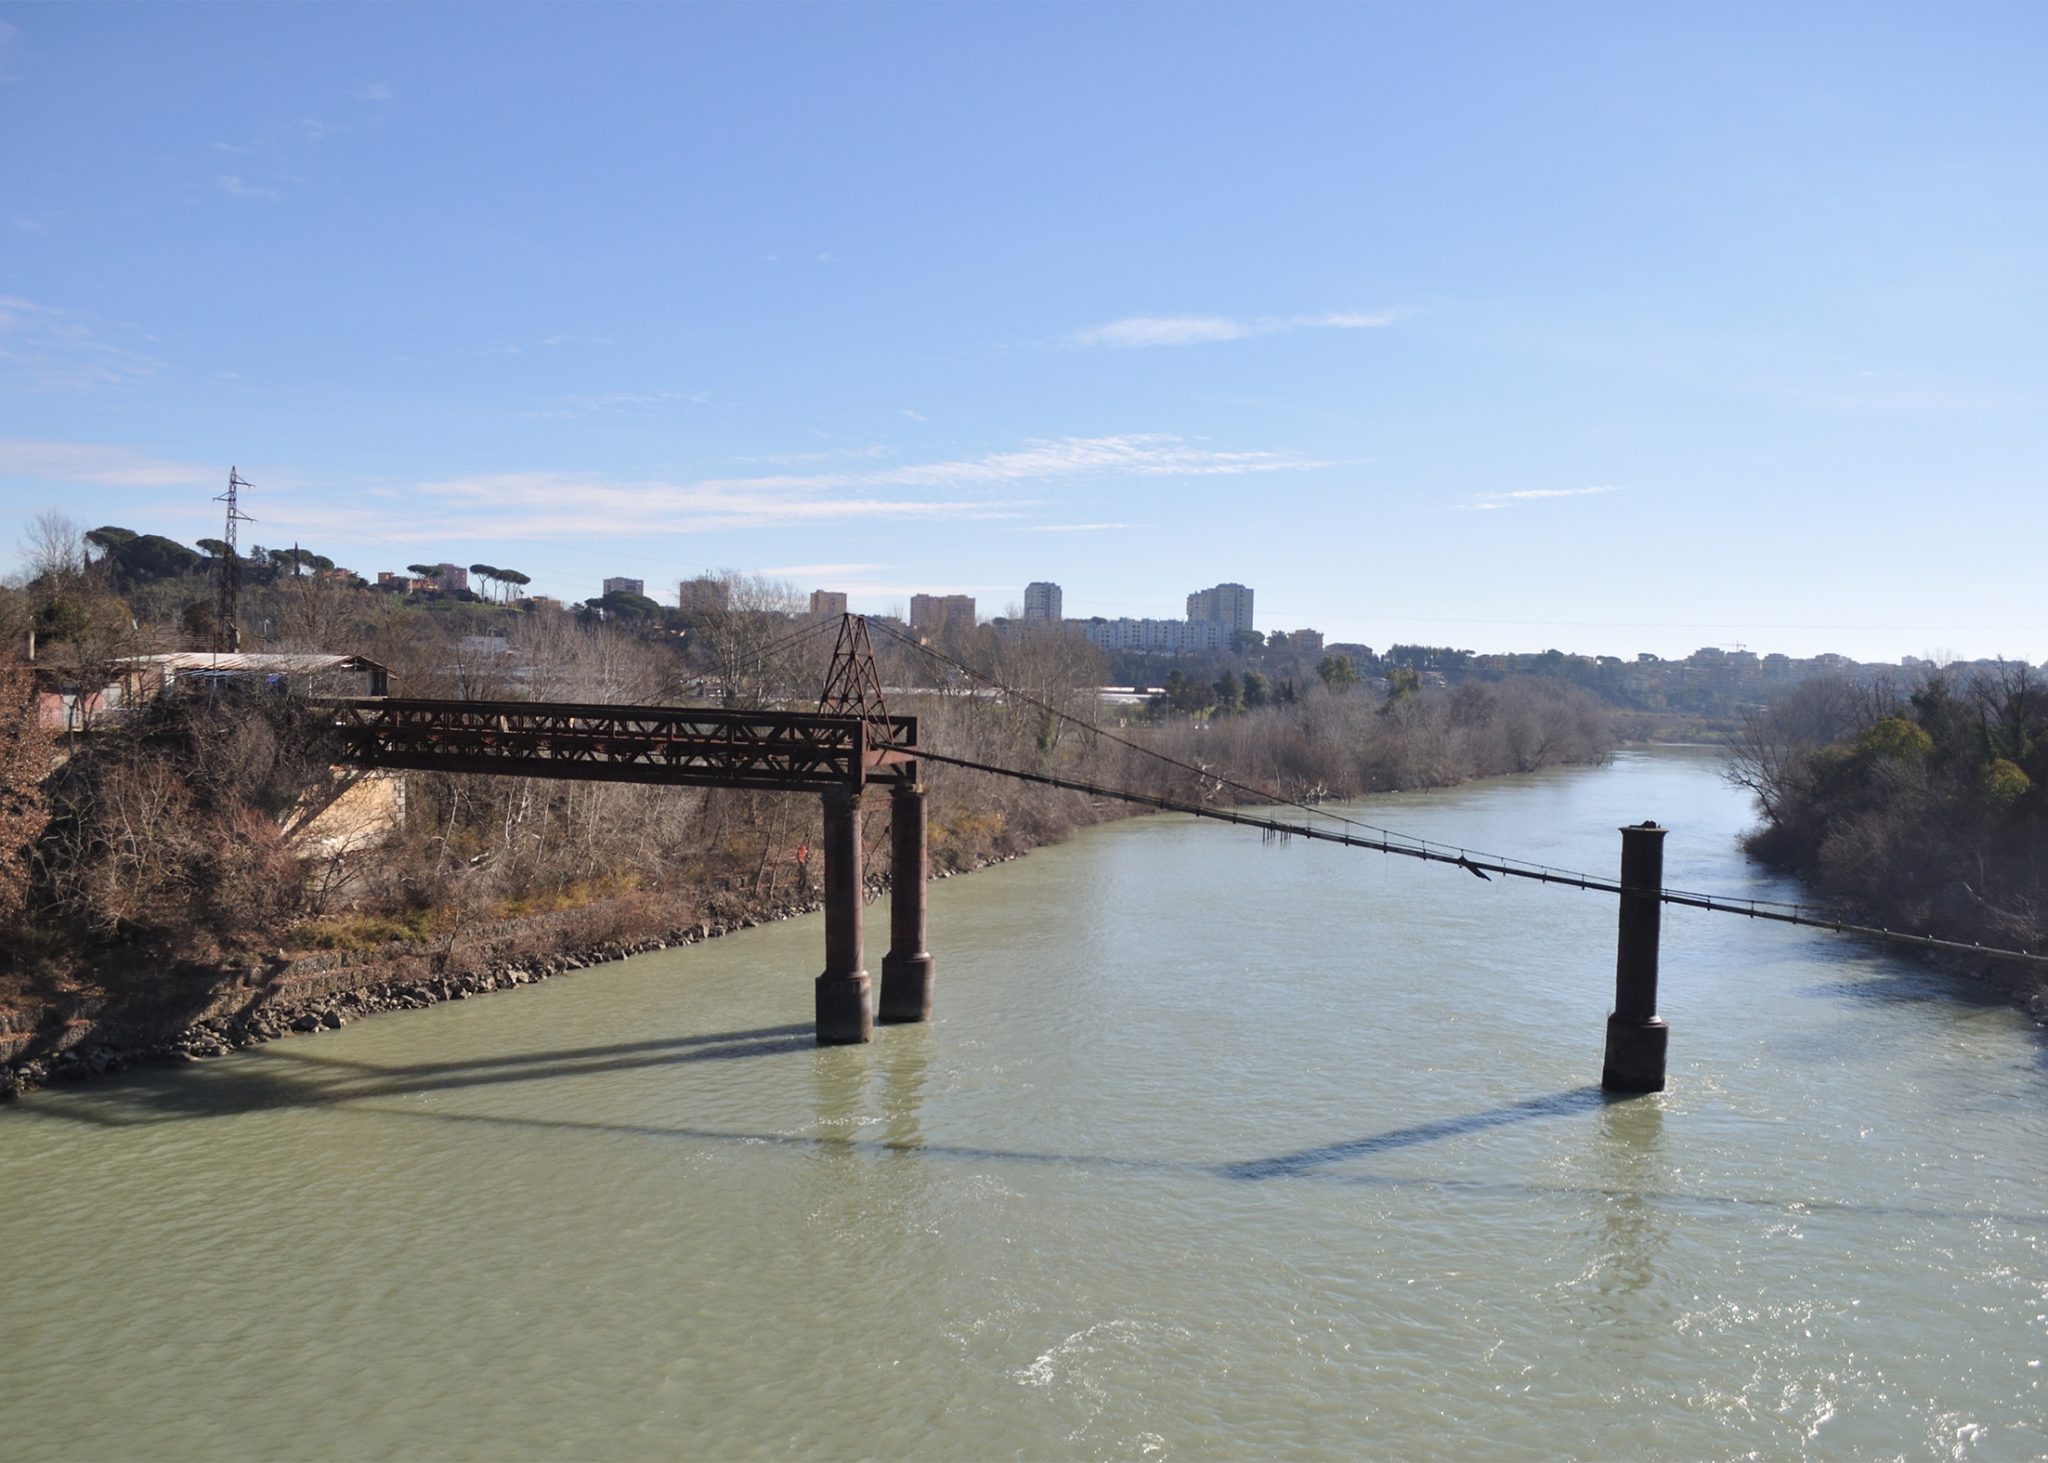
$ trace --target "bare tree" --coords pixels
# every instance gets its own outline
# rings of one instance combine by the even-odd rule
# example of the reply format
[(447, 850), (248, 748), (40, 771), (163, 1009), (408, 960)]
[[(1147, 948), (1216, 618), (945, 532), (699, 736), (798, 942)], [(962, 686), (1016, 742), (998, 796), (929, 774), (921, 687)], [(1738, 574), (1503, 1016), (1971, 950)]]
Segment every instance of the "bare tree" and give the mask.
[(0, 661), (0, 930), (13, 926), (24, 907), (29, 886), (32, 850), (50, 818), (43, 783), (51, 771), (52, 737), (43, 723), (30, 669), (19, 662)]
[(31, 520), (21, 542), (21, 549), (32, 579), (71, 580), (81, 576), (89, 562), (82, 529), (74, 520), (55, 510), (43, 510)]

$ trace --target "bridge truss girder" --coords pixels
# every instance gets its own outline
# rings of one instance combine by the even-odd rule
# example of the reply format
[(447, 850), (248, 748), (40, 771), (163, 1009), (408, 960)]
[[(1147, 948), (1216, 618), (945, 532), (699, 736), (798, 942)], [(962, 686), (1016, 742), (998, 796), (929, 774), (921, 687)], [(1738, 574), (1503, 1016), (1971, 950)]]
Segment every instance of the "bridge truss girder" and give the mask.
[(347, 761), (365, 767), (664, 785), (818, 792), (916, 780), (917, 718), (574, 703), (365, 698), (327, 702)]

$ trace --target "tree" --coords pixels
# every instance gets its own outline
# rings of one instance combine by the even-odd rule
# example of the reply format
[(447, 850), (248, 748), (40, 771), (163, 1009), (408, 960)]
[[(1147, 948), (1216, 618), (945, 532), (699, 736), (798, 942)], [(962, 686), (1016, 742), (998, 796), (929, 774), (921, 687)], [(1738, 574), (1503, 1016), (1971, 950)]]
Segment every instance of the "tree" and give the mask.
[[(692, 667), (715, 677), (720, 705), (737, 708), (761, 707), (801, 685), (806, 677), (792, 674), (800, 661), (771, 648), (789, 635), (791, 619), (802, 613), (805, 604), (790, 584), (744, 574), (728, 569), (701, 576), (716, 581), (720, 591), (699, 597), (697, 603), (679, 618), (687, 631), (688, 658)], [(805, 689), (815, 699), (817, 680)]]
[(1269, 705), (1272, 699), (1270, 683), (1265, 676), (1255, 671), (1247, 671), (1242, 678), (1242, 704), (1248, 711)]
[(436, 578), (440, 572), (440, 566), (436, 564), (428, 564), (414, 563), (407, 566), (408, 571), (414, 578)]
[(85, 570), (86, 558), (82, 534), (76, 522), (55, 510), (45, 510), (32, 519), (20, 546), (32, 581), (74, 579)]
[(134, 540), (138, 536), (134, 530), (112, 525), (105, 525), (83, 534), (85, 541), (106, 553), (110, 553), (121, 545)]
[(14, 926), (24, 908), (30, 884), (30, 856), (50, 817), (43, 785), (51, 771), (52, 737), (42, 722), (40, 705), (33, 691), (32, 673), (25, 664), (0, 660), (0, 930)]
[[(102, 561), (110, 565), (117, 588), (125, 592), (130, 588), (176, 578), (200, 571), (203, 562), (199, 555), (185, 545), (159, 535), (129, 533), (126, 538), (112, 541)], [(98, 541), (96, 536), (113, 532), (128, 533), (124, 530), (99, 529), (87, 535), (88, 541)]]
[(644, 623), (658, 621), (662, 614), (662, 607), (655, 601), (642, 595), (624, 591), (615, 591), (584, 601), (586, 606), (598, 612), (605, 618)]
[(1341, 694), (1357, 683), (1359, 677), (1347, 655), (1324, 655), (1317, 667), (1317, 675), (1331, 692)]
[(209, 558), (217, 560), (223, 559), (228, 555), (229, 547), (225, 541), (215, 538), (202, 538), (194, 541), (196, 547), (206, 554)]

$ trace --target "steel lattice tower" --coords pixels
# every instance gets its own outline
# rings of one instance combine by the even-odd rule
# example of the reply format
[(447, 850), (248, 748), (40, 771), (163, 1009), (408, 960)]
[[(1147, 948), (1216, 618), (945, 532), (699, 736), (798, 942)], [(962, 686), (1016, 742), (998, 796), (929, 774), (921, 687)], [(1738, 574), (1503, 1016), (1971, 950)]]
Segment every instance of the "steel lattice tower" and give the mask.
[(237, 524), (254, 519), (240, 511), (238, 504), (238, 489), (250, 486), (232, 465), (227, 492), (214, 499), (226, 504), (224, 539), (225, 544), (212, 638), (212, 649), (215, 654), (238, 652), (240, 640), (238, 618), (239, 553), (237, 539)]

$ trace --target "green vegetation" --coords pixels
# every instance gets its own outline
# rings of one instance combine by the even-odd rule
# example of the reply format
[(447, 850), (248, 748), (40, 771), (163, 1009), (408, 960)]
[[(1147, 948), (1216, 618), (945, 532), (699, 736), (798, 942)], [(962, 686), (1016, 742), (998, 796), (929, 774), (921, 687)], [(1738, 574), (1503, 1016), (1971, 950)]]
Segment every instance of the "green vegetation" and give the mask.
[(2048, 700), (2034, 673), (2023, 665), (1964, 676), (1932, 671), (1907, 688), (1890, 683), (1861, 687), (1838, 680), (1810, 681), (1750, 718), (1732, 750), (1729, 778), (1753, 793), (1764, 822), (1749, 844), (1756, 856), (1801, 875), (1857, 916), (1884, 926), (2036, 951), (2048, 943), (2048, 800), (2040, 789), (2048, 771)]

